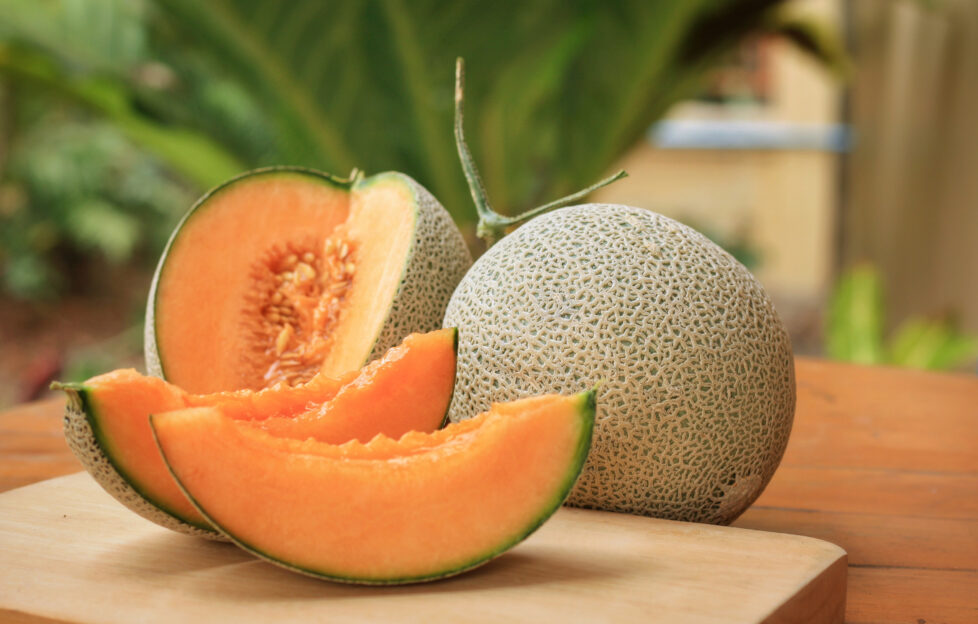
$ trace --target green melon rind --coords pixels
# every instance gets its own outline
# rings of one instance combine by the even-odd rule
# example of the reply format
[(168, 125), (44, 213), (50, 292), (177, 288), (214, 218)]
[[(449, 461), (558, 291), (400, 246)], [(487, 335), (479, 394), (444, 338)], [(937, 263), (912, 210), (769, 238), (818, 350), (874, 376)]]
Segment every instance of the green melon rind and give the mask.
[(172, 476), (184, 494), (201, 514), (227, 539), (244, 550), (270, 563), (298, 573), (320, 579), (349, 584), (382, 586), (399, 585), (433, 581), (457, 575), (478, 567), (501, 555), (524, 540), (544, 524), (561, 506), (570, 493), (583, 468), (591, 445), (596, 411), (596, 392), (592, 390), (577, 395), (577, 414), (579, 418), (579, 435), (575, 450), (564, 480), (558, 489), (543, 507), (532, 523), (520, 529), (512, 538), (505, 540), (496, 548), (454, 568), (431, 574), (393, 578), (368, 578), (344, 576), (338, 573), (310, 569), (292, 564), (269, 555), (229, 533), (217, 522), (209, 514), (184, 487), (167, 460), (159, 441), (151, 415), (150, 421), (154, 439)]
[(220, 541), (227, 541), (222, 535), (209, 526), (205, 526), (181, 517), (166, 506), (153, 501), (143, 488), (113, 460), (112, 446), (100, 425), (98, 415), (92, 400), (92, 389), (81, 384), (59, 384), (55, 387), (62, 390), (69, 396), (64, 418), (64, 432), (67, 444), (86, 470), (106, 492), (136, 514), (162, 527), (188, 535)]
[(450, 422), (450, 409), (454, 396), (458, 372), (458, 368), (457, 364), (458, 360), (459, 336), (458, 328), (452, 327), (453, 345), (453, 350), (455, 361), (455, 366), (453, 370), (451, 391), (448, 400), (443, 418), (437, 428), (440, 429), (444, 428)]
[(405, 259), (401, 279), (390, 305), (386, 319), (375, 337), (368, 357), (356, 365), (362, 365), (381, 356), (410, 333), (431, 331), (441, 328), (443, 315), (453, 291), (472, 263), (472, 258), (464, 239), (449, 214), (427, 190), (407, 175), (396, 172), (380, 173), (364, 180), (348, 181), (315, 170), (299, 167), (284, 166), (259, 169), (244, 173), (211, 190), (196, 202), (175, 228), (159, 260), (149, 292), (144, 330), (144, 350), (148, 374), (166, 379), (163, 361), (156, 340), (156, 302), (159, 283), (170, 251), (183, 228), (213, 198), (234, 184), (260, 176), (305, 176), (353, 194), (383, 181), (393, 180), (407, 187), (414, 199), (414, 236)]

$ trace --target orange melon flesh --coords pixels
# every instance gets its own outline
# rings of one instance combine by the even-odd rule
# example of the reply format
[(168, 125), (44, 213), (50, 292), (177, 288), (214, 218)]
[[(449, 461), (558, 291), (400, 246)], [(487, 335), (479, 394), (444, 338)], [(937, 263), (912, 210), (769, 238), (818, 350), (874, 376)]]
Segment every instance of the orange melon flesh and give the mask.
[(221, 406), (224, 413), (233, 418), (258, 418), (272, 413), (284, 415), (293, 414), (306, 409), (310, 402), (325, 402), (337, 393), (343, 381), (321, 376), (300, 388), (284, 390), (278, 387), (256, 392), (217, 393), (210, 395), (190, 395), (178, 387), (157, 378), (144, 376), (131, 369), (122, 369), (95, 377), (82, 384), (83, 404), (99, 442), (120, 474), (141, 494), (162, 509), (195, 526), (205, 527), (209, 526), (178, 489), (157, 452), (147, 418), (152, 413), (194, 406)]
[[(256, 389), (275, 383), (274, 364), (283, 359), (275, 339), (281, 327), (270, 322), (270, 290), (286, 256), (304, 251), (322, 260), (324, 242), (331, 237), (349, 244), (351, 273), (347, 290), (341, 290), (339, 319), (330, 331), (325, 315), (314, 312), (319, 299), (290, 293), (289, 312), (303, 319), (287, 344), (318, 342), (314, 352), (302, 355), (307, 364), (333, 377), (359, 367), (367, 360), (400, 281), (413, 234), (415, 216), (413, 200), (406, 186), (383, 181), (351, 195), (350, 184), (311, 172), (272, 169), (234, 180), (203, 198), (177, 230), (161, 260), (158, 280), (151, 295), (153, 340), (165, 378), (193, 393), (210, 393), (232, 389)], [(333, 281), (324, 284), (324, 296), (343, 283)]]
[(397, 441), (380, 436), (365, 444), (354, 441), (339, 446), (277, 437), (225, 417), (217, 409), (189, 409), (154, 415), (151, 419), (158, 443), (172, 474), (202, 513), (235, 543), (272, 562), (312, 575), (347, 582), (388, 584), (429, 580), (461, 572), (492, 558), (523, 539), (556, 510), (572, 486), (587, 455), (594, 415), (593, 392), (569, 397), (551, 395), (494, 406), (488, 413), (430, 434), (408, 433)]
[[(99, 444), (121, 476), (146, 499), (165, 511), (195, 526), (206, 528), (210, 526), (180, 491), (163, 462), (154, 442), (148, 419), (150, 414), (192, 407), (215, 407), (229, 418), (248, 421), (272, 418), (279, 421), (308, 412), (317, 414), (319, 418), (303, 417), (303, 422), (313, 433), (304, 430), (302, 425), (295, 428), (296, 434), (303, 438), (313, 435), (316, 427), (332, 431), (333, 440), (340, 441), (346, 431), (368, 439), (382, 431), (401, 432), (406, 429), (434, 430), (444, 422), (451, 396), (455, 367), (456, 331), (450, 328), (428, 333), (410, 335), (383, 358), (359, 373), (355, 371), (336, 379), (320, 373), (308, 383), (295, 388), (282, 385), (258, 391), (219, 392), (207, 395), (193, 395), (161, 379), (141, 375), (132, 369), (120, 370), (98, 376), (68, 390), (78, 392)], [(389, 393), (399, 390), (398, 379), (419, 386), (404, 390), (403, 395), (428, 401), (406, 405), (387, 423), (389, 412), (370, 408), (371, 400), (386, 408)], [(345, 403), (358, 406), (355, 424), (336, 410), (319, 408), (341, 394)], [(373, 377), (381, 381), (375, 388), (368, 384)], [(339, 426), (329, 423), (334, 418), (341, 419)], [(428, 371), (430, 376), (419, 375), (416, 371)]]
[(433, 431), (444, 423), (453, 392), (456, 367), (454, 349), (444, 348), (458, 339), (454, 327), (427, 333), (411, 335), (397, 348), (365, 367), (358, 376), (342, 387), (332, 399), (309, 411), (290, 417), (270, 417), (253, 424), (275, 436), (300, 439), (310, 438), (332, 444), (341, 444), (351, 440), (366, 442), (379, 434), (397, 439), (412, 430)]
[(145, 377), (130, 368), (101, 375), (88, 380), (77, 391), (82, 405), (99, 445), (112, 462), (117, 471), (136, 491), (165, 511), (198, 528), (211, 528), (206, 521), (181, 493), (167, 473), (165, 465), (154, 451), (154, 445), (147, 419), (150, 413), (164, 409), (177, 409), (187, 405), (186, 394), (180, 389), (157, 378)]
[(353, 319), (354, 327), (345, 325), (334, 333), (332, 345), (321, 365), (321, 371), (329, 375), (334, 375), (360, 366), (369, 355), (376, 334), (389, 312), (388, 308), (398, 287), (404, 271), (404, 259), (407, 255), (411, 244), (417, 216), (412, 208), (414, 200), (408, 187), (394, 179), (379, 179), (360, 186), (352, 198), (349, 218), (344, 231), (349, 239), (357, 243), (356, 272), (353, 285), (344, 302), (346, 318)]

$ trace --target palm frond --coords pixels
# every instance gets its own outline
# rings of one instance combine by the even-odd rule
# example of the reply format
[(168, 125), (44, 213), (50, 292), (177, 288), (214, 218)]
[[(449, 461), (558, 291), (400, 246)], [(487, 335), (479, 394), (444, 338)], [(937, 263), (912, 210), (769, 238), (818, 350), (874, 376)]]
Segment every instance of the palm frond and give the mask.
[[(488, 191), (502, 212), (513, 212), (564, 194), (596, 180), (674, 103), (695, 90), (711, 68), (745, 37), (760, 32), (781, 32), (805, 48), (830, 59), (828, 40), (809, 23), (775, 15), (785, 0), (613, 0), (601, 3), (547, 0), (515, 6), (510, 3), (446, 3), (436, 0), (291, 1), (265, 0), (10, 0), (0, 4), (0, 41), (48, 56), (61, 75), (95, 77), (128, 103), (124, 116), (118, 107), (94, 107), (171, 160), (168, 142), (149, 129), (164, 128), (210, 138), (211, 161), (220, 149), (247, 167), (278, 162), (344, 172), (355, 166), (368, 171), (392, 169), (408, 172), (431, 189), (461, 223), (474, 216), (452, 145), (452, 71), (457, 55), (467, 58), (470, 144), (483, 170)], [(175, 78), (164, 89), (139, 79), (145, 67), (162, 67)], [(10, 74), (18, 71), (8, 64), (0, 69)]]

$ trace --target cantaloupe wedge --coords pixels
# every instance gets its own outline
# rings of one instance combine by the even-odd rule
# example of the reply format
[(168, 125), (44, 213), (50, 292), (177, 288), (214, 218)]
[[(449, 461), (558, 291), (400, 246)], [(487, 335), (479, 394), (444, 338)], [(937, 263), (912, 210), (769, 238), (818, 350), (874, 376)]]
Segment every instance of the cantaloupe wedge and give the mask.
[(353, 440), (341, 446), (277, 437), (229, 418), (215, 408), (193, 408), (155, 415), (150, 419), (166, 463), (188, 497), (209, 521), (236, 544), (271, 562), (299, 572), (336, 581), (371, 584), (409, 583), (445, 577), (473, 568), (514, 546), (537, 528), (560, 506), (577, 478), (589, 448), (595, 408), (593, 391), (573, 396), (550, 395), (496, 405), (485, 414), (430, 434), (411, 432), (396, 441), (380, 435), (365, 444)]
[[(107, 492), (138, 514), (165, 527), (190, 534), (208, 537), (218, 536), (177, 487), (164, 464), (154, 442), (148, 419), (150, 414), (191, 407), (213, 407), (235, 421), (257, 423), (270, 418), (279, 423), (278, 430), (285, 435), (287, 418), (299, 418), (290, 431), (301, 438), (319, 437), (324, 430), (330, 432), (328, 438), (339, 443), (352, 439), (369, 439), (380, 433), (398, 436), (409, 430), (433, 431), (444, 423), (454, 384), (457, 334), (453, 328), (408, 336), (402, 344), (361, 371), (349, 373), (336, 380), (321, 373), (307, 383), (294, 388), (282, 384), (258, 392), (242, 391), (195, 395), (157, 378), (143, 376), (132, 370), (115, 371), (78, 384), (59, 385), (69, 396), (65, 419), (65, 436), (76, 456)], [(388, 409), (391, 404), (401, 403), (398, 410)]]
[[(453, 391), (456, 371), (454, 355), (456, 351), (447, 349), (448, 334), (438, 336), (439, 353), (422, 352), (418, 349), (395, 348), (363, 369), (358, 376), (342, 387), (330, 400), (297, 415), (274, 416), (256, 421), (252, 424), (278, 437), (301, 439), (311, 438), (331, 444), (341, 444), (351, 440), (367, 442), (379, 434), (396, 439), (412, 430), (430, 431), (432, 422), (418, 416), (419, 410), (428, 415), (447, 414)], [(415, 338), (405, 342), (409, 347), (419, 339)], [(457, 331), (452, 336), (457, 346)]]

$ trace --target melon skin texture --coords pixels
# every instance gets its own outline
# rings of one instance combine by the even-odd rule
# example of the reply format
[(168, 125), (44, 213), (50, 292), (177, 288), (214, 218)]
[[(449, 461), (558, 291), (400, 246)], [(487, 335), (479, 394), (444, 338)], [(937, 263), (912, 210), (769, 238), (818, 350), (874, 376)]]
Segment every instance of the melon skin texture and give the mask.
[(353, 441), (340, 446), (274, 437), (221, 416), (217, 409), (193, 408), (154, 415), (151, 419), (157, 443), (175, 479), (200, 512), (238, 546), (269, 562), (306, 575), (338, 582), (374, 585), (393, 585), (441, 579), (477, 567), (515, 546), (538, 528), (559, 508), (579, 474), (590, 446), (595, 410), (594, 391), (571, 396), (542, 396), (500, 405), (474, 419), (428, 434), (413, 431), (396, 440), (379, 435), (366, 444)]
[(472, 257), (465, 241), (451, 216), (431, 193), (413, 179), (401, 173), (390, 172), (373, 176), (357, 184), (353, 190), (360, 190), (387, 180), (397, 181), (409, 188), (415, 199), (416, 206), (414, 235), (398, 288), (390, 305), (387, 317), (375, 340), (373, 348), (364, 363), (380, 357), (411, 333), (435, 331), (441, 327), (440, 320), (455, 288), (472, 264)]
[[(210, 191), (193, 206), (176, 227), (160, 259), (149, 292), (144, 333), (144, 351), (148, 374), (175, 382), (191, 392), (202, 393), (261, 387), (243, 383), (226, 370), (237, 360), (247, 359), (239, 339), (227, 335), (225, 328), (241, 325), (240, 311), (250, 305), (240, 292), (229, 293), (225, 300), (233, 299), (235, 305), (200, 322), (191, 335), (204, 338), (177, 341), (190, 347), (165, 349), (161, 327), (166, 318), (163, 284), (179, 284), (183, 275), (196, 272), (196, 267), (167, 278), (170, 261), (181, 240), (216, 203), (252, 183), (265, 184), (320, 186), (325, 194), (322, 220), (332, 222), (337, 218), (328, 214), (337, 194), (348, 195), (350, 206), (366, 197), (390, 195), (407, 198), (408, 208), (392, 220), (390, 215), (373, 218), (367, 209), (357, 226), (361, 236), (402, 227), (402, 216), (410, 230), (410, 240), (400, 261), (395, 289), (375, 297), (359, 297), (371, 303), (366, 309), (382, 312), (369, 322), (355, 314), (342, 313), (336, 334), (364, 336), (345, 341), (340, 353), (321, 369), (332, 376), (357, 368), (381, 356), (408, 334), (438, 329), (451, 293), (472, 262), (468, 247), (450, 215), (428, 191), (410, 177), (396, 172), (381, 173), (367, 178), (345, 181), (324, 173), (297, 167), (274, 167), (247, 172)], [(179, 333), (190, 324), (198, 324), (198, 316), (192, 293), (177, 306), (183, 316), (169, 324), (171, 332)], [(219, 250), (228, 241), (197, 244), (205, 249), (204, 259), (209, 266), (221, 266), (224, 259)], [(170, 375), (173, 362), (201, 361), (192, 374)], [(247, 207), (229, 211), (241, 215), (232, 219), (235, 228), (251, 228)], [(293, 243), (271, 237), (252, 253), (260, 257), (268, 249)], [(359, 264), (352, 279), (358, 292), (371, 288), (359, 277), (361, 272)], [(192, 239), (206, 241), (207, 237), (194, 230)], [(217, 374), (218, 380), (209, 379), (211, 370), (226, 371)], [(265, 214), (252, 226), (260, 230)], [(274, 203), (278, 191), (271, 191), (269, 204)], [(238, 272), (243, 274), (252, 269), (241, 265)], [(210, 268), (201, 266), (202, 275), (209, 275)], [(209, 226), (215, 231), (228, 228)], [(212, 337), (223, 331), (222, 337)]]
[(87, 414), (91, 412), (90, 401), (87, 389), (81, 388), (65, 388), (69, 398), (64, 417), (65, 438), (70, 449), (86, 470), (111, 496), (138, 515), (162, 527), (188, 535), (218, 541), (228, 541), (225, 537), (211, 527), (189, 522), (151, 502), (144, 492), (137, 490), (129, 480), (123, 478), (104, 450), (104, 442), (99, 442), (103, 437)]
[(601, 384), (594, 443), (582, 475), (567, 501), (570, 505), (680, 520), (724, 524), (731, 522), (759, 496), (781, 460), (791, 430), (795, 403), (795, 380), (790, 339), (767, 294), (747, 269), (706, 237), (675, 221), (643, 209), (617, 205), (593, 204), (564, 208), (531, 220), (488, 250), (463, 279), (448, 305), (444, 324), (460, 329), (457, 385), (449, 416), (454, 423), (476, 414), (492, 402)]

